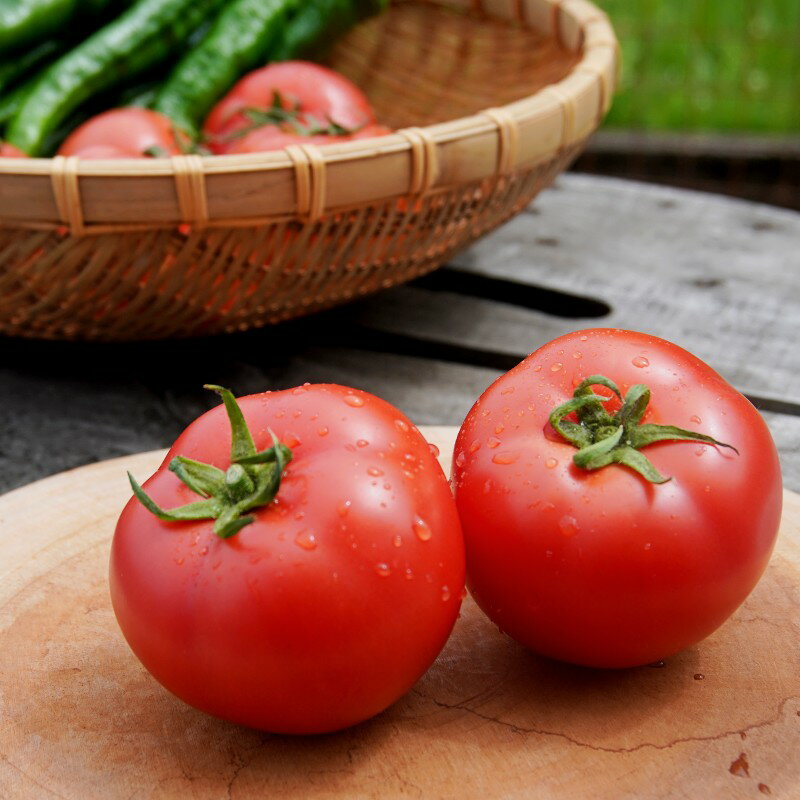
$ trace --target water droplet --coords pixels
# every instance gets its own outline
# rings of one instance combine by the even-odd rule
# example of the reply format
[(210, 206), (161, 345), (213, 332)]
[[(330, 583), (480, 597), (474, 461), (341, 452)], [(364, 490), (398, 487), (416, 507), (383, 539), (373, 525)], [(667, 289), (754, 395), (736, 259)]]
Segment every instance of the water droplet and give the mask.
[(417, 458), (414, 454), (409, 452), (409, 453), (404, 454), (403, 459), (411, 463), (416, 462)]
[(578, 351), (576, 351), (572, 353), (574, 359), (579, 360), (582, 358), (582, 353)]
[(498, 453), (493, 456), (492, 461), (497, 464), (504, 465), (509, 465), (515, 463), (519, 457), (519, 453), (515, 452), (504, 451)]
[(440, 454), (440, 450), (437, 445), (433, 444), (434, 443), (429, 443), (428, 445), (430, 453), (432, 454), (434, 458), (438, 458)]
[(490, 436), (487, 441), (487, 447), (491, 449), (495, 449), (501, 444), (501, 440), (493, 436)]
[(337, 511), (340, 517), (346, 517), (349, 511), (353, 501), (348, 500), (343, 502), (338, 506)]
[(299, 511), (295, 514), (294, 519), (299, 521), (300, 520), (306, 515), (303, 511)]
[(274, 415), (276, 419), (281, 419), (285, 416), (285, 412), (281, 411), (279, 411)]
[(494, 430), (495, 434), (499, 435), (499, 434), (503, 433), (504, 429), (504, 425), (502, 424), (498, 424), (495, 428)]
[(201, 556), (205, 556), (208, 552), (209, 548), (206, 546), (204, 546), (199, 552), (199, 553)]
[(563, 369), (563, 365), (561, 362), (557, 362), (552, 365), (551, 364), (550, 370), (553, 372), (557, 372)]
[(700, 673), (696, 673), (693, 677), (696, 681), (704, 680), (705, 676), (704, 674)]
[(399, 535), (395, 535), (393, 538), (393, 545), (398, 548), (402, 546), (402, 537)]
[(738, 758), (733, 761), (729, 768), (730, 773), (739, 777), (749, 777), (749, 765), (745, 753), (741, 753)]
[(558, 522), (559, 529), (563, 536), (570, 538), (578, 534), (579, 528), (577, 521), (574, 517), (565, 514)]
[(287, 430), (283, 437), (283, 441), (286, 446), (290, 448), (295, 448), (301, 444), (301, 440), (293, 433)]
[(459, 451), (455, 459), (455, 464), (459, 467), (463, 466), (466, 461), (466, 456), (463, 451)]
[(552, 457), (551, 457), (546, 460), (545, 465), (548, 469), (554, 469), (558, 464), (558, 460)]
[(311, 531), (304, 529), (297, 534), (295, 538), (295, 543), (303, 549), (310, 551), (316, 549), (317, 545), (316, 537)]
[(478, 440), (476, 440), (471, 443), (469, 450), (470, 453), (474, 453), (481, 448), (481, 444)]
[(513, 394), (515, 390), (515, 387), (511, 386), (505, 388), (501, 391), (501, 395), (506, 395)]
[(696, 424), (701, 424), (702, 420), (701, 419), (698, 415), (693, 415), (690, 417), (690, 421)]
[(292, 390), (292, 394), (295, 395), (301, 395), (305, 393), (306, 393), (307, 389), (303, 387), (297, 387)]
[(367, 473), (372, 476), (377, 477), (381, 476), (385, 473), (377, 467), (372, 466), (367, 469)]
[(403, 469), (402, 471), (404, 476), (409, 479), (413, 479), (415, 478), (415, 474), (411, 471), (407, 469)]
[(432, 532), (429, 526), (421, 517), (417, 517), (412, 524), (412, 529), (419, 540), (424, 542), (430, 540), (432, 537)]
[(763, 783), (759, 783), (758, 786), (759, 792), (766, 795), (770, 795), (771, 794), (771, 790), (769, 786)]
[(389, 491), (392, 488), (390, 483), (386, 482), (383, 485), (384, 490), (385, 490)]
[(535, 372), (539, 372), (542, 370), (542, 366), (541, 365), (537, 365), (533, 367), (533, 371)]
[(329, 433), (329, 428), (327, 427), (320, 427), (317, 432), (320, 437), (324, 437), (328, 435)]
[(441, 588), (441, 598), (443, 602), (447, 602), (451, 597), (451, 591), (447, 585), (443, 585)]
[(356, 443), (357, 447), (362, 448), (367, 447), (369, 443), (367, 440), (363, 439), (359, 439)]
[(631, 363), (638, 368), (644, 368), (649, 366), (649, 361), (646, 357), (642, 356), (638, 356), (633, 358)]
[(548, 549), (548, 550), (545, 551), (545, 554), (546, 558), (552, 558), (553, 556), (553, 551)]
[(180, 557), (176, 559), (175, 558), (175, 563), (180, 566), (181, 565), (184, 563), (185, 559), (184, 557)]
[(350, 394), (344, 397), (344, 401), (347, 405), (355, 408), (364, 406), (364, 399), (359, 396)]
[(391, 570), (388, 564), (382, 562), (375, 565), (375, 570), (378, 575), (382, 577), (387, 577), (391, 574)]
[(394, 424), (400, 431), (407, 432), (409, 428), (408, 424), (402, 419), (396, 419)]
[(645, 543), (644, 546), (644, 550), (648, 551), (652, 548), (652, 544), (650, 543)]
[(491, 490), (493, 485), (491, 479), (487, 479), (484, 484), (483, 491), (484, 494), (488, 494)]
[(404, 575), (407, 580), (411, 580), (414, 576), (413, 572), (411, 568), (406, 568), (404, 572)]
[(540, 510), (543, 512), (549, 512), (554, 510), (556, 506), (552, 503), (548, 502), (545, 502), (541, 504)]
[(647, 666), (654, 668), (663, 668), (666, 666), (666, 662), (662, 660), (651, 663)]
[(704, 492), (709, 493), (711, 492), (711, 487), (710, 485), (706, 485), (705, 487), (704, 485)]

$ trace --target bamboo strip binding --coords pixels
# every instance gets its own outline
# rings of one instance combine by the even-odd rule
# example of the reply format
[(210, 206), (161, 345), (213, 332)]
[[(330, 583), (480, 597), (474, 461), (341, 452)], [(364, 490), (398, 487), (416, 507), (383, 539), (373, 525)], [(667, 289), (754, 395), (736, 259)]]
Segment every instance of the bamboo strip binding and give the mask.
[[(619, 60), (616, 39), (605, 16), (585, 0), (409, 0), (394, 3), (389, 13), (358, 28), (333, 52), (333, 65), (365, 88), (382, 121), (398, 129), (394, 135), (321, 147), (300, 143), (281, 152), (223, 157), (180, 156), (146, 161), (80, 161), (76, 159), (0, 159), (0, 333), (59, 338), (144, 338), (241, 329), (306, 313), (422, 274), (523, 207), (576, 154), (607, 109), (616, 83)], [(91, 301), (46, 289), (48, 280), (62, 286), (85, 285), (91, 276)], [(313, 282), (291, 276), (315, 274)]]

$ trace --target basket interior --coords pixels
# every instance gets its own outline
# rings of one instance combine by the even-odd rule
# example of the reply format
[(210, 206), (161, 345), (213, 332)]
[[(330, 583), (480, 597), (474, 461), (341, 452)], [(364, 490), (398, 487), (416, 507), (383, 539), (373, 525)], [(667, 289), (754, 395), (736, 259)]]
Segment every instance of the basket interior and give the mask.
[(581, 57), (580, 52), (571, 52), (560, 46), (557, 40), (515, 23), (487, 16), (474, 11), (464, 12), (431, 3), (411, 0), (392, 4), (388, 12), (360, 26), (338, 44), (328, 62), (365, 90), (376, 111), (379, 121), (394, 128), (429, 125), (477, 113), (483, 109), (520, 100), (566, 77)]

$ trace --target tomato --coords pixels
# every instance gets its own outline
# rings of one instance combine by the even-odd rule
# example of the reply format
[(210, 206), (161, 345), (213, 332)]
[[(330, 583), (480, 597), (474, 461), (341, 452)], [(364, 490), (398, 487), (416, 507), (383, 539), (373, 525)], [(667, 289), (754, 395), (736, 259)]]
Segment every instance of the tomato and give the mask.
[[(314, 129), (330, 126), (334, 132), (327, 141), (335, 140), (337, 130), (346, 138), (375, 122), (374, 114), (363, 92), (343, 76), (325, 67), (308, 62), (288, 61), (270, 64), (243, 77), (211, 111), (204, 126), (204, 134), (211, 149), (216, 153), (251, 152), (256, 148), (243, 146), (240, 141), (248, 130), (256, 129), (262, 111), (264, 125), (292, 134), (303, 135), (298, 129)], [(272, 149), (283, 147), (283, 143), (271, 144), (270, 134), (266, 134), (264, 141)]]
[(75, 130), (64, 142), (58, 151), (59, 155), (95, 159), (163, 157), (181, 154), (182, 150), (171, 122), (167, 117), (157, 112), (141, 108), (130, 107), (110, 110), (89, 119)]
[[(678, 346), (649, 335), (620, 330), (600, 329), (574, 332), (546, 344), (489, 387), (472, 408), (459, 432), (454, 455), (453, 485), (466, 542), (468, 585), (479, 606), (501, 629), (532, 650), (552, 658), (596, 667), (625, 667), (655, 662), (698, 642), (719, 627), (746, 598), (765, 569), (776, 538), (781, 513), (782, 487), (777, 452), (767, 427), (754, 407), (707, 365)], [(614, 382), (632, 403), (624, 406), (631, 416), (624, 428), (610, 414), (622, 406), (599, 375)], [(571, 436), (599, 442), (592, 451), (579, 450), (553, 427), (553, 423)], [(690, 435), (696, 430), (718, 441), (658, 441), (663, 437)], [(579, 398), (549, 421), (553, 408), (569, 401), (576, 390)], [(630, 452), (639, 437), (655, 442)], [(577, 452), (588, 468), (578, 467), (573, 459)], [(584, 401), (583, 420), (573, 408)], [(676, 426), (684, 431), (657, 429), (655, 425)], [(649, 473), (653, 483), (627, 464)], [(604, 400), (585, 400), (593, 391)], [(607, 449), (619, 435), (617, 449)]]
[[(407, 691), (435, 659), (453, 627), (460, 605), (464, 579), (463, 541), (456, 509), (445, 476), (422, 435), (398, 410), (371, 394), (334, 385), (306, 385), (295, 389), (247, 396), (238, 402), (258, 449), (271, 448), (271, 430), (293, 455), (273, 500), (241, 517), (175, 522), (158, 520), (135, 496), (123, 510), (113, 538), (110, 569), (111, 596), (119, 624), (134, 653), (158, 681), (189, 704), (227, 720), (275, 732), (298, 733), (326, 732), (349, 726), (380, 712)], [(181, 482), (168, 466), (178, 455), (213, 465), (231, 482), (232, 447), (242, 449), (242, 429), (232, 438), (225, 411), (219, 406), (194, 421), (175, 442), (163, 464), (138, 493), (143, 500), (167, 509), (195, 501), (209, 503)], [(236, 401), (223, 393), (235, 426)], [(206, 481), (208, 468), (187, 466)], [(276, 466), (262, 463), (272, 477)]]
[(0, 158), (27, 158), (27, 155), (16, 147), (7, 142), (0, 142)]
[(391, 133), (390, 129), (384, 126), (376, 124), (370, 124), (351, 134), (345, 135), (318, 134), (309, 136), (291, 132), (274, 125), (260, 126), (240, 137), (235, 137), (226, 144), (224, 154), (230, 154), (260, 152), (280, 149), (293, 144), (308, 144), (323, 145), (339, 142), (381, 136)]

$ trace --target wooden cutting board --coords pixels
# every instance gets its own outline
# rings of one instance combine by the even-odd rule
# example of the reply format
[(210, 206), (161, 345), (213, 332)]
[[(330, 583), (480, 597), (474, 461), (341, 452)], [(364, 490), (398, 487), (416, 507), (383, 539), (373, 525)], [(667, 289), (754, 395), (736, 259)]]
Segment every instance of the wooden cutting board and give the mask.
[[(627, 798), (800, 798), (800, 496), (788, 492), (779, 544), (763, 579), (745, 605), (712, 637), (661, 665), (621, 671), (594, 671), (550, 662), (530, 654), (503, 635), (467, 600), (451, 639), (435, 664), (407, 696), (376, 718), (344, 733), (315, 737), (274, 736), (227, 724), (189, 708), (162, 689), (132, 656), (116, 624), (107, 592), (107, 560), (115, 519), (130, 494), (124, 470), (146, 479), (164, 456), (158, 451), (100, 463), (51, 477), (0, 497), (0, 797), (5, 798), (318, 798)], [(448, 459), (456, 429), (430, 427), (424, 431)]]

